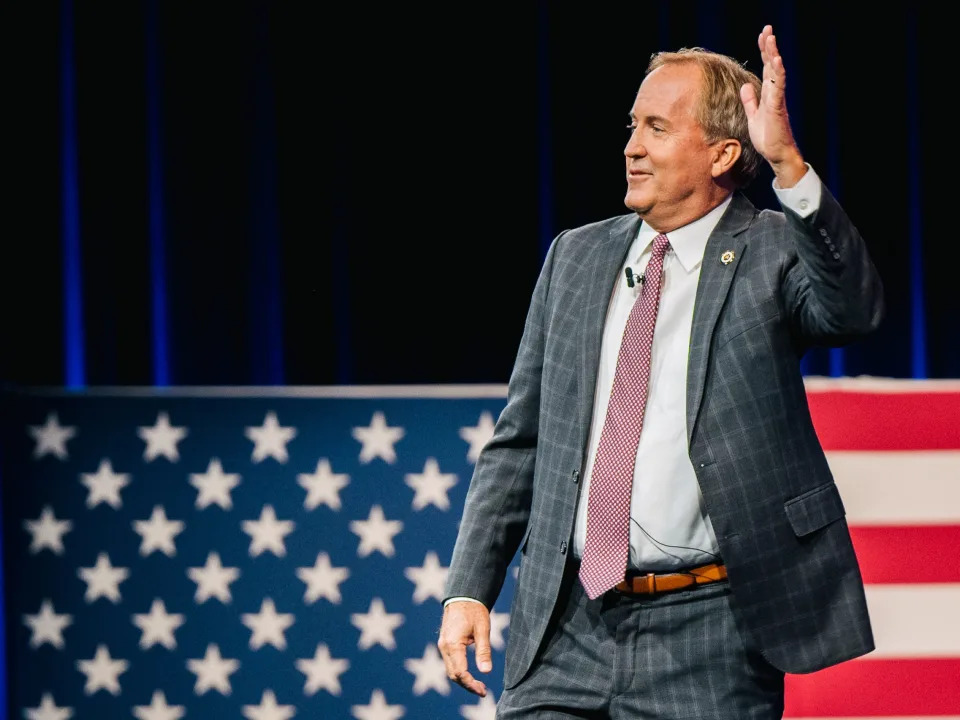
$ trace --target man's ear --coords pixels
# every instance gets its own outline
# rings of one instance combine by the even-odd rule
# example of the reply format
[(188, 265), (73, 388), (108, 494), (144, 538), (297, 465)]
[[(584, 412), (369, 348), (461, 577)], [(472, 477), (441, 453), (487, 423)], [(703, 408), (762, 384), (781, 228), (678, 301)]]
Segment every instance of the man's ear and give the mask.
[(717, 178), (725, 174), (732, 168), (739, 158), (742, 150), (740, 142), (732, 138), (719, 141), (712, 146), (713, 153), (712, 158), (711, 173), (712, 177)]

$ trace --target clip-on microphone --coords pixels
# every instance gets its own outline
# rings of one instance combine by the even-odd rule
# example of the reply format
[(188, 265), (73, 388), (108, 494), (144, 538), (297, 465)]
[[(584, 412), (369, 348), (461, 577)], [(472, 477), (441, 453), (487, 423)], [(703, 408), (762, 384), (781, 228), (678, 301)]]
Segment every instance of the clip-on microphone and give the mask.
[(645, 280), (645, 274), (635, 275), (633, 272), (631, 267), (626, 267), (625, 270), (626, 280), (628, 288), (633, 288), (638, 281), (642, 286)]

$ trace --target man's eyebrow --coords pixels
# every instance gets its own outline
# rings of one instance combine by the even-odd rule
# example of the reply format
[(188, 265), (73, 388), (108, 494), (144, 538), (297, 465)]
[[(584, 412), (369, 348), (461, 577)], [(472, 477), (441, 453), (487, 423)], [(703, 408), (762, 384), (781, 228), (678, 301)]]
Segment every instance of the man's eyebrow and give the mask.
[[(651, 115), (653, 116), (645, 116), (643, 119), (646, 124), (656, 123), (670, 125), (670, 121), (666, 118), (661, 116)], [(632, 111), (628, 113), (629, 119), (634, 123), (638, 122), (637, 116)]]

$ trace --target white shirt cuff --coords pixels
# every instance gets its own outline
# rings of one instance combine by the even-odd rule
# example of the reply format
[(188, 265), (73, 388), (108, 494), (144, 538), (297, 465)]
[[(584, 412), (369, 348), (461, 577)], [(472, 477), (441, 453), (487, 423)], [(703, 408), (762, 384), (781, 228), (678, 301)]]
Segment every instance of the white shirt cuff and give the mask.
[(803, 218), (810, 216), (818, 210), (820, 202), (822, 184), (819, 177), (812, 168), (809, 163), (805, 163), (808, 171), (793, 187), (785, 189), (779, 188), (775, 177), (773, 183), (773, 188), (781, 204)]
[(446, 607), (450, 603), (458, 601), (466, 601), (484, 604), (480, 601), (473, 598), (460, 596), (457, 596), (446, 599), (443, 606)]

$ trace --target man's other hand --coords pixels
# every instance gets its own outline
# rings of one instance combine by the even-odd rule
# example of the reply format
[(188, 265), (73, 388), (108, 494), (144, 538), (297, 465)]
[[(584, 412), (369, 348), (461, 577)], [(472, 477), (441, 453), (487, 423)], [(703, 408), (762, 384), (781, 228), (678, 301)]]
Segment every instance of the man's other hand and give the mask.
[(470, 674), (467, 659), (467, 646), (474, 645), (477, 668), (486, 674), (492, 670), (490, 639), (490, 623), (489, 612), (485, 606), (479, 602), (458, 601), (449, 603), (445, 608), (438, 643), (438, 647), (443, 658), (449, 678), (469, 691), (483, 697), (487, 695), (485, 685)]

